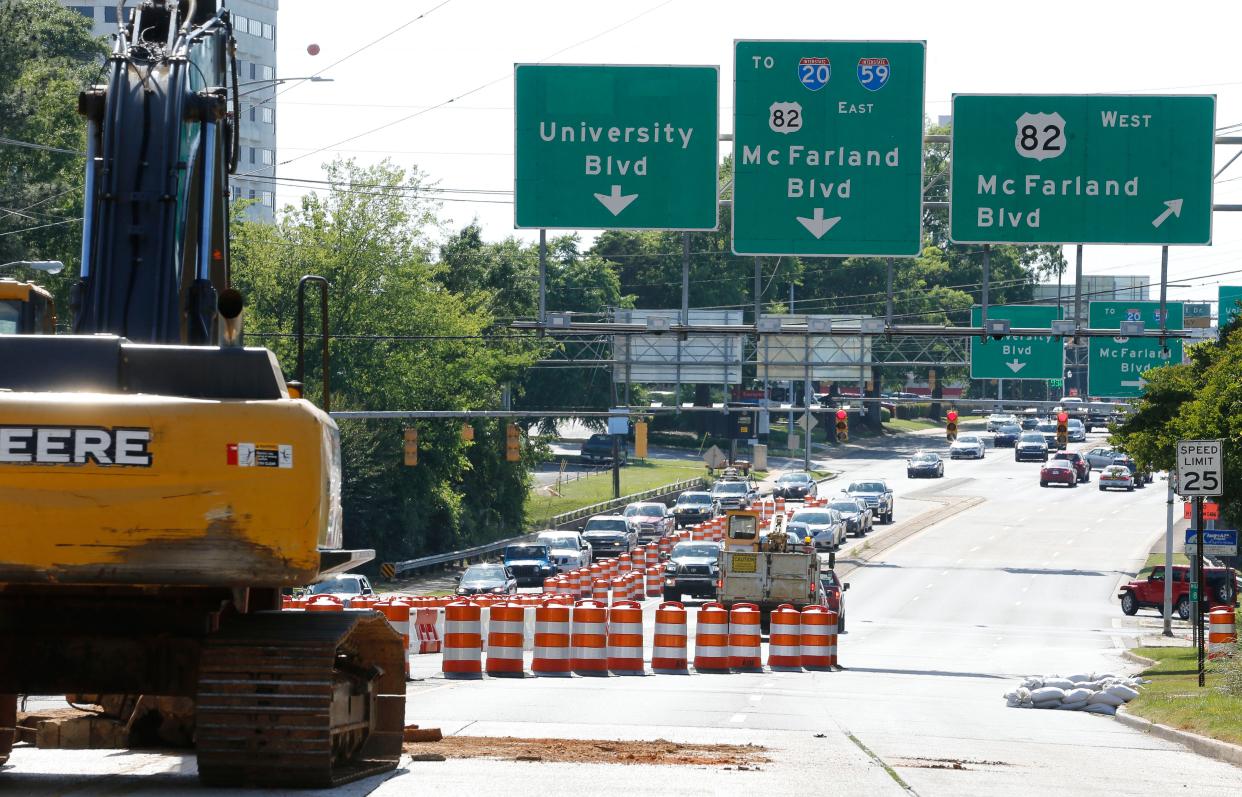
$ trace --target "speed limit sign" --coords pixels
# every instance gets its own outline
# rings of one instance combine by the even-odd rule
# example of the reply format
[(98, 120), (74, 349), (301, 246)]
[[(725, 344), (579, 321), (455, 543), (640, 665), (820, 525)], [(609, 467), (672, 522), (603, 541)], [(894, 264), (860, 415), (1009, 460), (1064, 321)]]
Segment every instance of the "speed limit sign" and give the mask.
[(1177, 493), (1182, 496), (1223, 496), (1223, 440), (1182, 440), (1177, 443)]

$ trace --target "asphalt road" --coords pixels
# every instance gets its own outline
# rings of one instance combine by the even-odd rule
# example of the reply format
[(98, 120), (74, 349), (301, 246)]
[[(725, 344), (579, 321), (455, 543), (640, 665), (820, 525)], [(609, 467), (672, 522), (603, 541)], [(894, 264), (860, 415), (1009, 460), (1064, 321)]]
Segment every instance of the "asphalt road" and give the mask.
[[(885, 477), (897, 488), (896, 523), (851, 544), (856, 559), (845, 604), (849, 631), (838, 642), (843, 672), (455, 681), (439, 676), (439, 656), (417, 656), (407, 720), (451, 734), (753, 743), (767, 746), (772, 761), (751, 772), (699, 767), (622, 766), (467, 760), (411, 763), (395, 776), (340, 789), (337, 794), (403, 795), (411, 792), (532, 794), (851, 794), (932, 795), (1185, 793), (1235, 795), (1242, 789), (1242, 771), (1092, 714), (1007, 708), (1001, 695), (1027, 674), (1135, 671), (1119, 654), (1141, 631), (1124, 621), (1114, 596), (1117, 582), (1137, 571), (1164, 523), (1163, 483), (1132, 493), (1099, 493), (1094, 480), (1075, 489), (1038, 487), (1038, 463), (1015, 463), (1009, 451), (991, 451), (984, 461), (947, 462), (945, 480), (906, 481), (904, 457), (915, 447), (946, 448), (930, 435), (882, 452), (853, 449), (824, 466), (844, 471), (837, 481), (863, 476)], [(0, 787), (24, 794), (208, 793), (194, 783), (192, 758), (132, 753), (17, 750)], [(883, 539), (906, 538), (883, 551)], [(958, 514), (928, 525), (947, 509)], [(135, 777), (133, 773), (160, 773), (156, 779)]]

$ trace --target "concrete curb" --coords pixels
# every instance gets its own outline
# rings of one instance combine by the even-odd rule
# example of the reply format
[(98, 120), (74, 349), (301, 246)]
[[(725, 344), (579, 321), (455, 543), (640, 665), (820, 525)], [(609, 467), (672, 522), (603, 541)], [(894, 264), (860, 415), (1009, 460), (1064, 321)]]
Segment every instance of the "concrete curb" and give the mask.
[(1242, 746), (1229, 743), (1159, 724), (1133, 715), (1121, 707), (1115, 715), (1115, 719), (1126, 726), (1148, 733), (1168, 741), (1180, 744), (1197, 754), (1223, 761), (1242, 768)]
[(1154, 666), (1158, 663), (1156, 660), (1150, 659), (1136, 654), (1129, 650), (1121, 650), (1121, 656), (1127, 660), (1140, 665), (1146, 668)]

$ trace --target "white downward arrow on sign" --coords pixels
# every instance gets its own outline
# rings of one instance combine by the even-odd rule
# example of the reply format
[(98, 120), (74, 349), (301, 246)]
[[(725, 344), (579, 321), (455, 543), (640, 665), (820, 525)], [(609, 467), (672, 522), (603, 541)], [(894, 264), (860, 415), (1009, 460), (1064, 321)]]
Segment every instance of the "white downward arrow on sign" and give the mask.
[(1023, 369), (1027, 363), (1021, 362), (1016, 358), (1012, 361), (1004, 363), (1010, 368), (1012, 372), (1016, 373)]
[(1183, 202), (1182, 198), (1170, 200), (1164, 202), (1166, 209), (1157, 217), (1152, 222), (1153, 227), (1157, 228), (1171, 215), (1179, 217)]
[(595, 193), (594, 196), (598, 200), (615, 216), (620, 214), (628, 205), (638, 198), (638, 194), (624, 195), (621, 194), (621, 188), (618, 184), (611, 186), (611, 194), (605, 194)]
[(825, 219), (823, 208), (815, 208), (811, 218), (801, 217), (797, 217), (797, 221), (801, 223), (816, 239), (820, 238), (841, 220), (840, 216), (832, 217)]

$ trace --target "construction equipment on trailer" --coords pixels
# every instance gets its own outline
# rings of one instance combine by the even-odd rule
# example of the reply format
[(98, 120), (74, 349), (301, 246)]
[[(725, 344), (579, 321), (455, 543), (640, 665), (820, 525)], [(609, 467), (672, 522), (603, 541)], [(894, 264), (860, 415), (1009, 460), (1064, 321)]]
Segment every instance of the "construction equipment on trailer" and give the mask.
[(39, 285), (7, 279), (0, 279), (0, 335), (9, 334), (52, 334), (55, 328), (56, 318), (54, 301), (50, 293)]
[(88, 125), (82, 265), (71, 299), (74, 335), (0, 335), (0, 378), (0, 533), (6, 545), (0, 568), (0, 761), (8, 756), (16, 694), (150, 695), (191, 698), (200, 778), (211, 785), (327, 787), (394, 768), (400, 755), (405, 699), (402, 637), (376, 611), (281, 612), (281, 592), (372, 559), (373, 551), (342, 551), (340, 443), (336, 425), (324, 411), (292, 395), (271, 351), (241, 346), (242, 297), (229, 287), (227, 180), (237, 161), (237, 81), (235, 47), (229, 13), (213, 0), (146, 0), (127, 9), (121, 0), (120, 27), (106, 83), (83, 92), (78, 105)]

